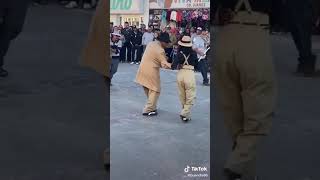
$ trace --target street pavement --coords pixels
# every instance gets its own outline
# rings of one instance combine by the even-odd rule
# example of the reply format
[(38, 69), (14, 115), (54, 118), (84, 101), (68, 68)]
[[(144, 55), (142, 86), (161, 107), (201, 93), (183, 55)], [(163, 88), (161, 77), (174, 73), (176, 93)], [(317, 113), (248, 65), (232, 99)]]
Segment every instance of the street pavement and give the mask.
[(13, 43), (6, 58), (6, 67), (11, 75), (6, 79), (0, 79), (0, 140), (1, 144), (0, 153), (0, 180), (106, 180), (107, 175), (103, 168), (102, 155), (107, 143), (107, 93), (102, 78), (97, 74), (79, 66), (79, 59), (89, 26), (92, 12), (79, 10), (68, 10), (56, 5), (32, 7), (29, 11), (23, 33)]
[[(180, 119), (179, 114), (181, 109), (181, 105), (179, 100), (176, 82), (176, 71), (168, 70), (161, 70), (161, 85), (162, 91), (159, 99), (158, 110), (159, 115), (155, 117), (142, 117), (142, 110), (147, 100), (142, 87), (135, 83), (134, 81), (138, 66), (125, 63), (121, 63), (118, 70), (113, 79), (111, 90), (111, 108), (110, 112), (111, 116), (111, 180), (118, 180), (192, 180), (209, 180), (209, 177), (187, 177), (189, 173), (196, 176), (199, 175), (205, 176), (205, 174), (209, 175), (210, 160), (210, 142), (209, 138), (210, 132), (210, 87), (202, 86), (202, 77), (200, 73), (196, 73), (197, 87), (197, 98), (194, 106), (192, 110), (192, 120), (187, 123), (183, 123)], [(208, 171), (184, 173), (184, 169), (188, 166), (201, 167), (205, 167)]]
[[(294, 44), (289, 35), (283, 35), (281, 36), (272, 36), (272, 41), (274, 60), (276, 67), (278, 91), (278, 100), (276, 116), (273, 122), (273, 127), (269, 137), (266, 138), (260, 149), (258, 161), (258, 171), (263, 180), (316, 180), (320, 179), (319, 168), (320, 170), (320, 143), (319, 145), (320, 129), (319, 123), (320, 117), (320, 113), (319, 109), (320, 105), (320, 79), (311, 79), (292, 76), (295, 70), (297, 62), (297, 53)], [(212, 153), (211, 159), (214, 172), (212, 176), (215, 180), (224, 180), (221, 176), (221, 170), (224, 164), (225, 159), (231, 148), (230, 139), (227, 135), (220, 113), (217, 106), (213, 105), (211, 106), (213, 114), (211, 130), (211, 141)], [(320, 56), (320, 38), (315, 36), (313, 42), (314, 48), (314, 52)], [(213, 103), (215, 98), (213, 96)]]

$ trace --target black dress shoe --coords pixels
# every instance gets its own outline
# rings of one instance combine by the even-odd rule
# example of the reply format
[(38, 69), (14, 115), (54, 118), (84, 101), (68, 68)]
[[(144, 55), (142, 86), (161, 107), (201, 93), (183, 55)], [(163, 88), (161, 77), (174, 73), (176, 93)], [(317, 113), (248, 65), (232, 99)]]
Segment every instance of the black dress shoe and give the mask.
[(203, 85), (205, 86), (209, 86), (211, 85), (207, 82), (203, 82)]
[(110, 164), (108, 163), (109, 164), (104, 164), (104, 167), (106, 171), (110, 171)]
[(152, 111), (144, 113), (143, 112), (143, 116), (154, 116), (158, 115), (157, 111), (155, 110), (156, 111)]
[(187, 122), (191, 120), (191, 118), (188, 118), (184, 116), (180, 115), (180, 117), (183, 122)]
[(0, 77), (4, 77), (3, 78), (8, 76), (8, 73), (5, 69), (1, 68), (0, 69)]

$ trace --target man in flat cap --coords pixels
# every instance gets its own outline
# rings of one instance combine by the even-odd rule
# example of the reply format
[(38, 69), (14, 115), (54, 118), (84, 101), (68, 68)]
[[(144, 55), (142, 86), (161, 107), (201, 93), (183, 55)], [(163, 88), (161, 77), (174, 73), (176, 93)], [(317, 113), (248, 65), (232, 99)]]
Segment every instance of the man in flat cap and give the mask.
[(140, 65), (136, 77), (136, 83), (140, 84), (143, 88), (148, 99), (143, 111), (143, 116), (153, 116), (157, 115), (157, 103), (160, 93), (161, 88), (160, 87), (160, 68), (164, 68), (169, 69), (171, 68), (171, 64), (167, 62), (167, 58), (164, 49), (168, 46), (171, 41), (168, 33), (164, 32), (159, 35), (158, 40), (148, 44), (145, 51)]

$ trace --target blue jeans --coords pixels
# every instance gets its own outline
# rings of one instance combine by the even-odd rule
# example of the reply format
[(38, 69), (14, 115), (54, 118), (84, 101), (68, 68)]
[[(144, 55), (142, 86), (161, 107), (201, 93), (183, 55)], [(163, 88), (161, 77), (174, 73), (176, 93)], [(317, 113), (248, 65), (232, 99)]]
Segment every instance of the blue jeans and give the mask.
[(112, 61), (110, 69), (110, 77), (111, 75), (110, 79), (112, 79), (114, 75), (117, 71), (120, 60), (120, 57), (112, 57)]
[(208, 60), (205, 59), (201, 60), (198, 64), (198, 65), (197, 69), (201, 72), (203, 79), (203, 83), (209, 83), (208, 74), (208, 70), (207, 61)]

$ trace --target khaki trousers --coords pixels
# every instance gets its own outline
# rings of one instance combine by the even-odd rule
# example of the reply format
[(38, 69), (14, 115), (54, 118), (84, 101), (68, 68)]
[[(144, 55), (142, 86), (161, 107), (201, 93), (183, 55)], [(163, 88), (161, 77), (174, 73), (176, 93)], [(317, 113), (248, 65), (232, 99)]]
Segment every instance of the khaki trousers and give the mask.
[(160, 95), (161, 94), (157, 92), (152, 90), (145, 87), (143, 87), (144, 89), (144, 91), (148, 99), (143, 111), (143, 113), (146, 113), (157, 110), (157, 105), (158, 99)]
[(190, 119), (191, 109), (194, 103), (194, 101), (196, 97), (196, 86), (195, 75), (193, 70), (182, 69), (178, 71), (177, 78), (177, 82), (179, 94), (180, 101), (182, 105), (182, 110), (180, 114), (181, 115)]
[(256, 161), (257, 147), (262, 138), (266, 136), (270, 129), (273, 117), (275, 106), (276, 92), (276, 88), (274, 76), (274, 66), (272, 60), (269, 33), (260, 26), (252, 26), (235, 24), (225, 26), (220, 29), (217, 35), (214, 72), (215, 74), (214, 79), (218, 95), (220, 105), (224, 115), (224, 121), (234, 143), (233, 149), (226, 163), (225, 168), (228, 168), (238, 173), (250, 176), (254, 176), (256, 172)]

